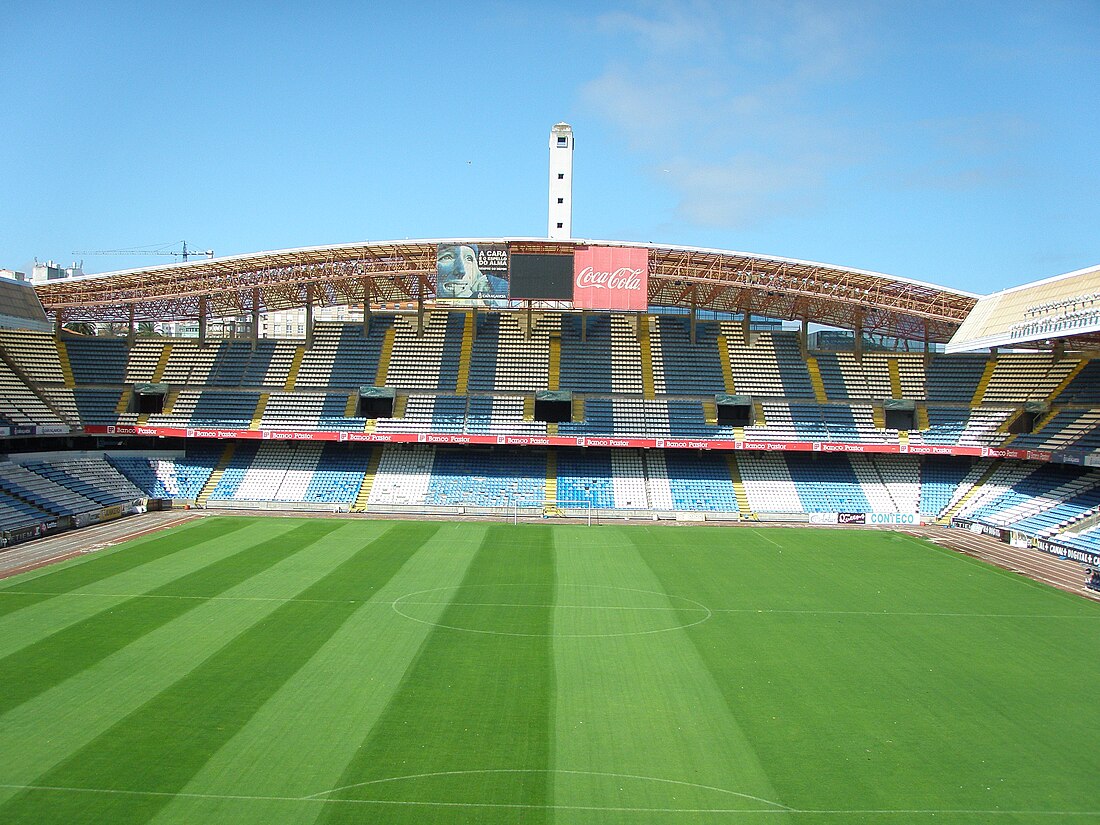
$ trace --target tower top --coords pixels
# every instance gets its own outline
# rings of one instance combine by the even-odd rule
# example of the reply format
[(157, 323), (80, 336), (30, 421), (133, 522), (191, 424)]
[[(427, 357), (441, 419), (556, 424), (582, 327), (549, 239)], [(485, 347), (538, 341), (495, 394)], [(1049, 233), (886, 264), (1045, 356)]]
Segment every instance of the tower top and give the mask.
[(573, 168), (572, 160), (574, 144), (573, 128), (567, 123), (560, 122), (552, 127), (549, 138), (549, 166), (548, 237), (552, 239), (567, 239), (572, 237), (571, 220), (571, 199)]

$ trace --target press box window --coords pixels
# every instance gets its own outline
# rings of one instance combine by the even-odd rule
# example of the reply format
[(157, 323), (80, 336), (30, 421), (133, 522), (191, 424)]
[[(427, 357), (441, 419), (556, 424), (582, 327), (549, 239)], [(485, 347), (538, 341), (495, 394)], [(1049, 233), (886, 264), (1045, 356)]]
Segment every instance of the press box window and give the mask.
[(565, 136), (558, 136), (557, 141), (557, 148), (568, 148), (568, 138)]

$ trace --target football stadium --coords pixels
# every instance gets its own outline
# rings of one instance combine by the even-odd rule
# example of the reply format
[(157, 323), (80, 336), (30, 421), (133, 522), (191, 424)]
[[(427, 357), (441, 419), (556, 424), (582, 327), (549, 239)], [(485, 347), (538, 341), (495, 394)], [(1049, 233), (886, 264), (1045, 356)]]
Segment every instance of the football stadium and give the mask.
[[(552, 131), (548, 237), (443, 238), (321, 246), (197, 260), (31, 285), (0, 282), (0, 543), (0, 821), (16, 823), (451, 823), (1073, 823), (1100, 820), (1095, 712), (1100, 615), (1100, 267), (984, 296), (848, 267), (726, 250), (573, 238), (568, 190), (572, 132), (562, 123)], [(302, 325), (262, 336), (267, 318), (291, 311)], [(194, 325), (191, 336), (156, 332), (165, 324)], [(334, 306), (350, 310), (343, 321), (318, 317)]]

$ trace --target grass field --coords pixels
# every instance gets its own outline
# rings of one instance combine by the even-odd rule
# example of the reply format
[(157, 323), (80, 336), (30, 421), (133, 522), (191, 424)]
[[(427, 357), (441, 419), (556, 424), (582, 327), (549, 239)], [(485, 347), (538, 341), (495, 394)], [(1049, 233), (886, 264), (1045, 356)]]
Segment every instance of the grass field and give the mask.
[(314, 519), (210, 517), (81, 559), (0, 582), (0, 823), (543, 823), (1044, 823), (1100, 821), (1100, 745), (1095, 710), (1100, 688), (1100, 606), (899, 534), (845, 530), (458, 524)]

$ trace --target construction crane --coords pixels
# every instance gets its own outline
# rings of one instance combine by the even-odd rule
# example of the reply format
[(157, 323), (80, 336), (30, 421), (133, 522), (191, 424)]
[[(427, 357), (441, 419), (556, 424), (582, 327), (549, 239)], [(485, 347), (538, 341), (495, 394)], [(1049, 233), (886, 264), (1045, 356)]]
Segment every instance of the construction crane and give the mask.
[(179, 257), (185, 262), (191, 257), (204, 256), (212, 259), (214, 255), (214, 250), (199, 250), (189, 249), (186, 241), (181, 241), (182, 250), (168, 249), (121, 249), (111, 250), (77, 251), (72, 252), (73, 255), (97, 255), (114, 256), (137, 255), (143, 256), (164, 255)]

